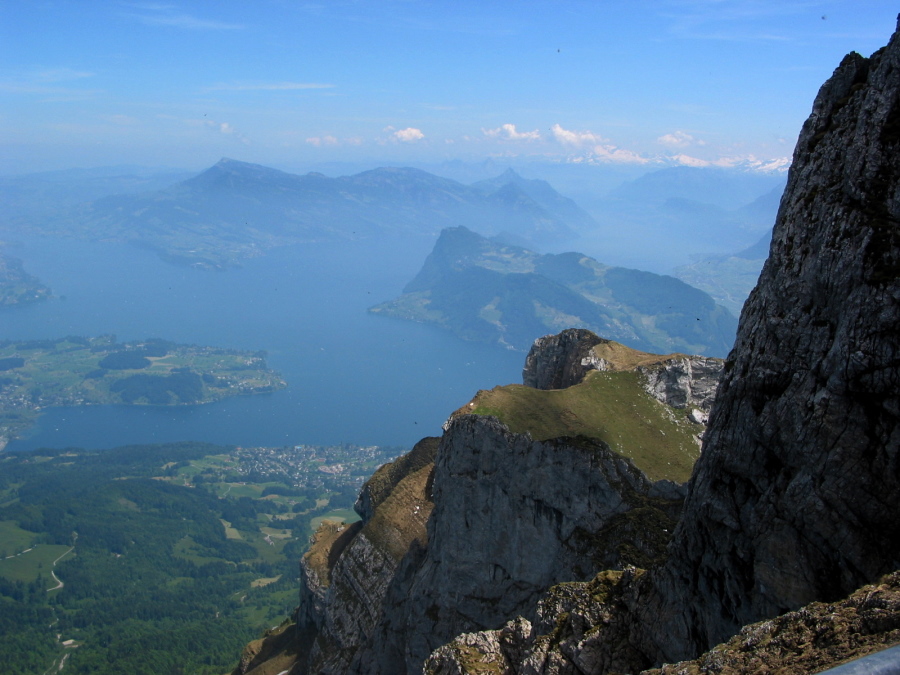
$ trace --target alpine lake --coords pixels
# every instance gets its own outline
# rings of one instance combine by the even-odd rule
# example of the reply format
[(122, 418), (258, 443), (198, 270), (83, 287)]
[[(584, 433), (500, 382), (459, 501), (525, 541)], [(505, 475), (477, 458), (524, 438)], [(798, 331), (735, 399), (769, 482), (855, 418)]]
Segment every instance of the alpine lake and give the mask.
[(433, 244), (433, 239), (335, 242), (278, 248), (223, 271), (166, 263), (156, 253), (127, 244), (42, 238), (17, 242), (8, 252), (24, 260), (26, 270), (52, 288), (53, 299), (0, 311), (0, 340), (27, 340), (114, 334), (120, 342), (156, 338), (182, 343), (251, 351), (266, 350), (269, 367), (281, 373), (289, 387), (272, 393), (238, 396), (198, 406), (104, 405), (45, 408), (34, 427), (7, 445), (7, 453), (44, 447), (101, 449), (124, 445), (188, 440), (240, 446), (329, 445), (341, 444), (410, 446), (423, 436), (438, 435), (447, 416), (481, 389), (520, 381), (524, 355), (495, 346), (465, 342), (435, 327), (368, 314), (367, 308), (394, 297), (416, 273)]

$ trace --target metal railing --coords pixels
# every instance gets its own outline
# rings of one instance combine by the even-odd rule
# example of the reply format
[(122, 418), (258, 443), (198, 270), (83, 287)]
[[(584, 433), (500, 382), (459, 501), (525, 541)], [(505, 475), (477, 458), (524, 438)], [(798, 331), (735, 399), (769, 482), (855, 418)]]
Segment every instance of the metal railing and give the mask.
[(879, 652), (873, 653), (855, 660), (820, 673), (820, 675), (900, 675), (900, 644)]

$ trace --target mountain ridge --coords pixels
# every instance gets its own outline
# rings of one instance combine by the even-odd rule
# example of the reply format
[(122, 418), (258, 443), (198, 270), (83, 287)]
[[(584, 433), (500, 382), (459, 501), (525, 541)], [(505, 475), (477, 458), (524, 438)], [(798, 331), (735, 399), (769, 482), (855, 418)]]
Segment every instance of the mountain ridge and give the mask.
[(678, 351), (724, 357), (730, 347), (732, 331), (736, 331), (736, 320), (707, 294), (672, 277), (605, 265), (579, 253), (539, 254), (521, 247), (499, 243), (460, 226), (443, 230), (419, 273), (404, 287), (401, 297), (369, 309), (376, 314), (437, 324), (464, 339), (498, 343), (509, 348), (526, 351), (537, 337), (570, 326), (584, 327), (638, 349), (656, 352)]
[[(604, 439), (604, 430), (587, 425), (576, 435), (537, 440), (533, 425), (514, 430), (493, 414), (514, 413), (515, 405), (501, 404), (498, 411), (477, 409), (482, 392), (450, 418), (440, 439), (424, 439), (411, 453), (378, 470), (363, 489), (356, 508), (364, 520), (361, 531), (323, 532), (305, 562), (296, 629), (298, 659), (292, 673), (416, 672), (429, 652), (460, 632), (486, 626), (517, 611), (529, 611), (548, 583), (587, 578), (604, 565), (645, 564), (660, 558), (680, 509), (684, 487), (664, 477), (652, 480)], [(690, 377), (673, 380), (672, 387), (683, 387), (680, 407), (664, 403), (666, 396), (653, 388), (651, 375), (638, 373), (639, 366), (661, 373), (682, 355), (656, 356), (638, 352), (577, 329), (537, 341), (526, 362), (523, 379), (533, 382), (561, 362), (577, 362), (578, 355), (597, 348), (595, 361), (572, 375), (567, 389), (520, 387), (539, 397), (568, 396), (560, 421), (581, 413), (577, 401), (588, 399), (584, 386), (601, 375), (618, 378), (617, 396), (605, 395), (611, 408), (608, 420), (632, 415), (632, 404), (641, 399), (641, 415), (687, 432), (691, 463), (700, 448), (692, 436), (704, 427), (685, 418), (690, 400)], [(682, 452), (676, 439), (662, 440), (658, 431), (650, 440), (658, 455), (673, 459)], [(717, 364), (710, 373), (695, 375), (714, 389), (723, 361), (709, 358)], [(264, 675), (249, 657), (235, 675)], [(682, 479), (676, 468), (662, 467), (668, 477)], [(330, 563), (311, 569), (310, 558)], [(289, 667), (282, 660), (278, 672)]]
[(554, 212), (554, 205), (563, 205), (571, 213), (577, 213), (567, 201), (545, 185), (543, 205), (508, 181), (494, 191), (476, 188), (417, 169), (384, 167), (334, 179), (314, 172), (299, 176), (260, 165), (225, 158), (191, 178), (153, 192), (104, 196), (86, 204), (73, 206), (45, 218), (14, 217), (9, 225), (28, 232), (124, 240), (157, 250), (166, 259), (191, 263), (203, 267), (226, 267), (280, 245), (379, 237), (433, 237), (444, 227), (465, 221), (491, 234), (504, 233), (535, 244), (575, 237), (575, 229), (567, 223), (565, 214)]

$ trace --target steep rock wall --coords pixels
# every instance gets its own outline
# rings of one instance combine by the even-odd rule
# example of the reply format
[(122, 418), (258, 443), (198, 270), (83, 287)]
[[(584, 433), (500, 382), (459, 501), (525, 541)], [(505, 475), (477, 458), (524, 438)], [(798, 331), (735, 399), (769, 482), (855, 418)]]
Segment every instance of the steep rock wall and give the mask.
[(770, 256), (743, 312), (736, 346), (728, 360), (682, 522), (676, 534), (668, 565), (656, 581), (661, 596), (653, 635), (665, 659), (683, 658), (733, 635), (744, 624), (791, 610), (814, 600), (834, 600), (900, 566), (900, 130), (900, 35), (894, 34), (888, 46), (868, 59), (851, 53), (821, 89), (800, 136), (774, 232)]
[(538, 389), (562, 389), (579, 383), (590, 369), (594, 368), (591, 362), (591, 351), (594, 346), (609, 341), (599, 337), (591, 331), (584, 329), (568, 329), (556, 335), (549, 335), (537, 339), (528, 353), (523, 371), (523, 384)]
[(428, 464), (403, 477), (377, 507), (369, 520), (335, 560), (330, 575), (331, 582), (326, 594), (319, 624), (320, 629), (309, 657), (311, 673), (346, 673), (361, 649), (367, 650), (384, 611), (384, 601), (399, 565), (410, 548), (427, 545), (426, 525), (433, 507), (430, 494), (433, 465)]

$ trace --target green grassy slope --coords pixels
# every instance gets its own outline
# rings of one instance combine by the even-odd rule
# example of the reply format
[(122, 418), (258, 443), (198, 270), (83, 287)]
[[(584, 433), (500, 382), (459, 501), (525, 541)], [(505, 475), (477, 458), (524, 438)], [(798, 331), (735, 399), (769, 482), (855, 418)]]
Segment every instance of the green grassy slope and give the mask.
[(537, 440), (566, 436), (586, 436), (603, 440), (616, 452), (628, 458), (652, 480), (667, 479), (679, 482), (686, 481), (699, 454), (699, 447), (695, 437), (703, 428), (687, 420), (685, 412), (669, 408), (652, 397), (642, 388), (639, 373), (626, 371), (616, 372), (593, 371), (581, 383), (563, 390), (540, 390), (520, 385), (510, 385), (479, 392), (471, 402), (456, 412), (496, 416), (515, 433), (528, 433)]

